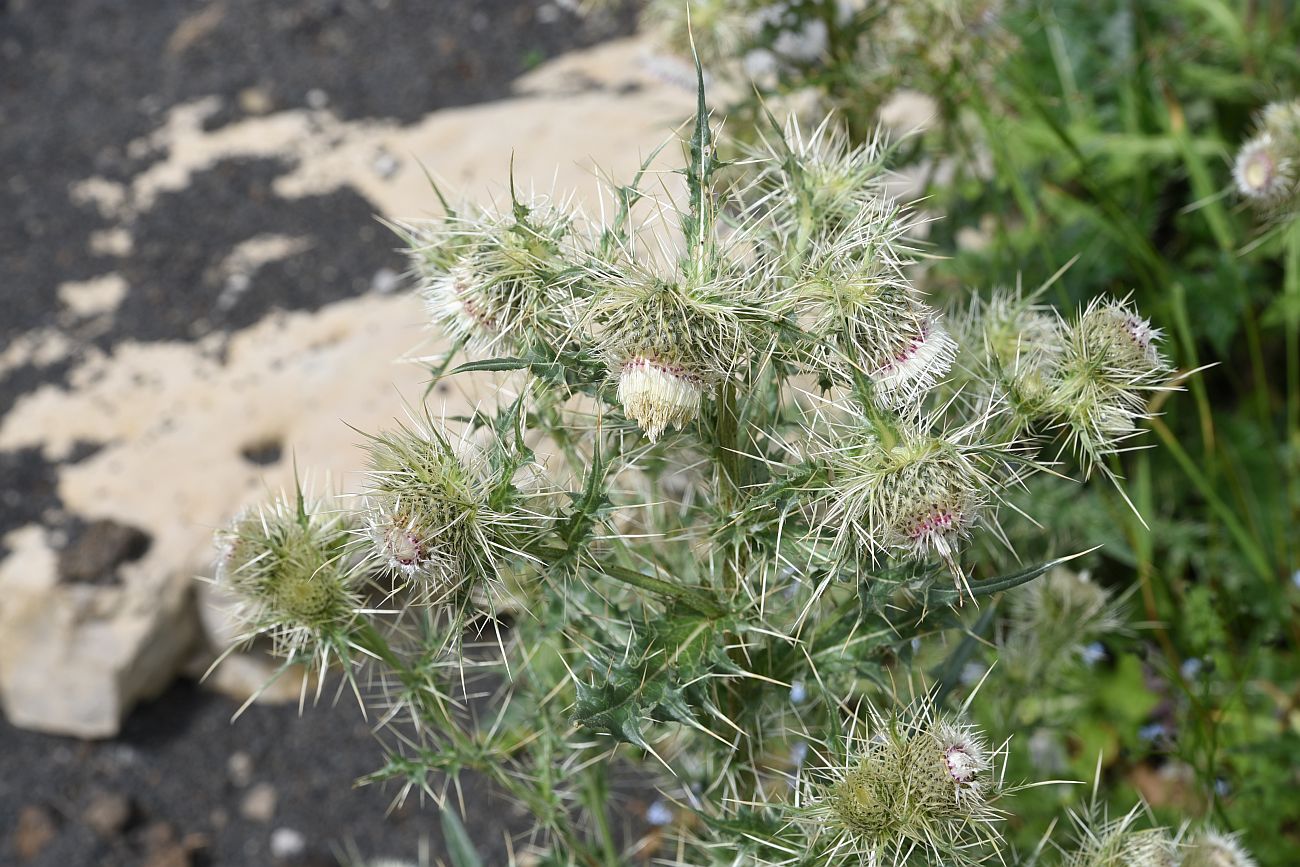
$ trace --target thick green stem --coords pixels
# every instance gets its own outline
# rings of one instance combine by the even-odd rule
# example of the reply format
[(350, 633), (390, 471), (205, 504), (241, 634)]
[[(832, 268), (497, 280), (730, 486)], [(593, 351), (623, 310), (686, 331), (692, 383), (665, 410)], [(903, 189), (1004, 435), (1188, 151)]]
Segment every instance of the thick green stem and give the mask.
[[(738, 509), (742, 483), (740, 460), (737, 396), (734, 383), (729, 379), (723, 382), (719, 388), (717, 400), (717, 416), (715, 428), (715, 456), (717, 467), (718, 500), (725, 514), (729, 517)], [(740, 577), (744, 570), (742, 562), (743, 546), (737, 543), (727, 552), (723, 566), (723, 590), (730, 597), (738, 589)]]

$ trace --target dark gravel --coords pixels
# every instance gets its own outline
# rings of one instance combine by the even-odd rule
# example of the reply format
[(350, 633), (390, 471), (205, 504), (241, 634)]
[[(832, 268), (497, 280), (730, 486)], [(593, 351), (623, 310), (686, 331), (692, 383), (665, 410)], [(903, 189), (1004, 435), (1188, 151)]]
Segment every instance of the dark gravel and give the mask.
[[(131, 715), (119, 737), (108, 742), (85, 742), (19, 731), (0, 721), (0, 864), (38, 867), (140, 867), (178, 848), (185, 851), (190, 867), (333, 865), (348, 850), (369, 857), (387, 856), (415, 862), (423, 838), (435, 853), (443, 850), (438, 813), (412, 797), (403, 808), (388, 813), (395, 791), (353, 786), (354, 780), (374, 770), (381, 760), (379, 746), (349, 695), (334, 706), (309, 707), (300, 717), (296, 707), (253, 707), (232, 724), (236, 704), (184, 681)], [(469, 829), (486, 865), (506, 862), (502, 831), (527, 829), (530, 821), (469, 777), (464, 788)], [(302, 834), (306, 850), (292, 858), (272, 858), (271, 837), (279, 828)], [(274, 790), (274, 808), (268, 822), (246, 817), (243, 811), (251, 791), (268, 786)], [(54, 833), (32, 833), (43, 825)]]

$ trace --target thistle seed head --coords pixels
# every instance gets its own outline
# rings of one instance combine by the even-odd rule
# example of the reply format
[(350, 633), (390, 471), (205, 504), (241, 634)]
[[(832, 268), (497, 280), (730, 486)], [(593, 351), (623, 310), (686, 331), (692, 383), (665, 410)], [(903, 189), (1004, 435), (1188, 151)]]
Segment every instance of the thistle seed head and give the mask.
[(1185, 846), (1183, 857), (1180, 867), (1257, 867), (1255, 860), (1240, 842), (1237, 835), (1224, 834), (1212, 828), (1206, 828), (1192, 836)]

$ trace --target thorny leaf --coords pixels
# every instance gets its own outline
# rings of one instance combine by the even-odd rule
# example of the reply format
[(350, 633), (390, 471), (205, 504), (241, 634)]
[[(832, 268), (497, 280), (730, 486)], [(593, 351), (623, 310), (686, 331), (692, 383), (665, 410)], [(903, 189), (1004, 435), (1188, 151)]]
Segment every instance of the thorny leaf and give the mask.
[(573, 720), (583, 727), (647, 749), (650, 748), (642, 732), (646, 722), (676, 722), (700, 728), (700, 711), (709, 705), (703, 688), (708, 676), (719, 672), (736, 673), (741, 671), (726, 654), (726, 633), (737, 625), (732, 618), (710, 618), (684, 606), (676, 606), (660, 617), (642, 623), (640, 636), (619, 658), (606, 653), (606, 670), (593, 685), (578, 681)]

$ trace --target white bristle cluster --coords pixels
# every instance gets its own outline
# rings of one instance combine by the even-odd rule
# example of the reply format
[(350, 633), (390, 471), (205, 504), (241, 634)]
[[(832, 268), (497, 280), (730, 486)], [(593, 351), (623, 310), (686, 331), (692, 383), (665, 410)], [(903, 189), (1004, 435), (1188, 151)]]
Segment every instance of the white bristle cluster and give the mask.
[(618, 397), (627, 415), (636, 421), (651, 441), (657, 440), (668, 427), (682, 428), (698, 415), (703, 394), (700, 380), (683, 367), (643, 357), (635, 357), (623, 364), (618, 380)]

